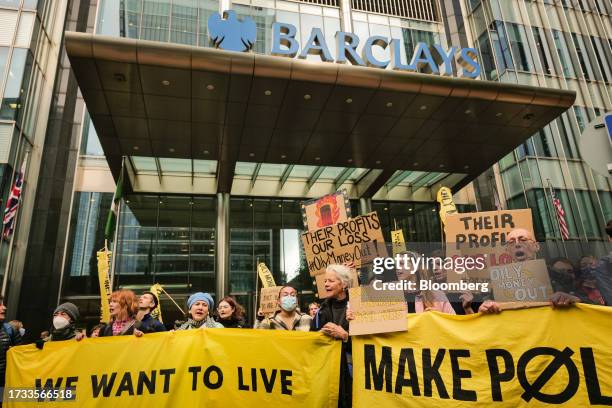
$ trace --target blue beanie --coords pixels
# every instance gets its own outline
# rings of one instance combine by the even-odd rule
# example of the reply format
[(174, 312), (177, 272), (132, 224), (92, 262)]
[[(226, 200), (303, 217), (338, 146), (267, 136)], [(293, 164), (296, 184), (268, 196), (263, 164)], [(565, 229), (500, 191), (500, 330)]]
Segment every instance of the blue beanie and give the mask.
[(207, 302), (210, 311), (211, 310), (213, 309), (214, 303), (212, 296), (210, 294), (201, 292), (198, 292), (193, 294), (188, 298), (187, 303), (188, 309), (192, 309), (191, 308), (195, 302), (199, 301), (203, 301)]

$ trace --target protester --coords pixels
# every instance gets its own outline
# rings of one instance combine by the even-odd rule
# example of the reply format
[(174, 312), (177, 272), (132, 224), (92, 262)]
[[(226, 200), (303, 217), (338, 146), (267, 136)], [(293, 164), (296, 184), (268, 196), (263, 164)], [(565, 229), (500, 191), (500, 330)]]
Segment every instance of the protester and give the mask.
[(575, 269), (573, 263), (567, 258), (560, 257), (551, 260), (549, 270), (549, 275), (553, 292), (562, 291), (560, 292), (572, 293), (575, 289)]
[(0, 326), (0, 387), (4, 387), (5, 383), (6, 359), (6, 354), (9, 348), (21, 343), (21, 337), (18, 331), (13, 328), (10, 324), (4, 322), (6, 314), (6, 307), (4, 304), (4, 298), (0, 295), (0, 323), (2, 323)]
[(607, 305), (597, 285), (597, 267), (594, 267), (590, 264), (586, 264), (585, 267), (576, 273), (575, 284), (576, 289), (575, 294), (582, 302), (599, 305)]
[(80, 340), (86, 336), (76, 330), (76, 324), (79, 318), (79, 310), (77, 306), (69, 302), (67, 302), (60, 305), (54, 310), (51, 334), (46, 341), (60, 341), (74, 339)]
[(139, 329), (140, 323), (136, 318), (138, 307), (138, 301), (136, 296), (132, 290), (117, 290), (111, 294), (110, 303), (110, 310), (111, 322), (103, 327), (99, 332), (99, 337), (104, 337), (113, 336), (139, 334), (134, 330), (139, 330), (141, 335), (143, 334)]
[(50, 332), (46, 330), (40, 333), (40, 339), (46, 341), (46, 339), (50, 336)]
[(535, 239), (535, 238), (531, 232), (522, 228), (515, 228), (508, 233), (506, 240), (507, 247), (506, 248), (507, 253), (511, 256), (513, 262), (521, 262), (536, 259), (537, 254), (540, 249), (539, 243)]
[(178, 328), (178, 330), (183, 330), (203, 328), (224, 328), (222, 324), (217, 322), (211, 317), (210, 312), (213, 308), (214, 304), (213, 298), (209, 293), (197, 292), (190, 296), (187, 301), (187, 306), (190, 316), (187, 321)]
[(149, 333), (166, 331), (165, 325), (151, 316), (151, 312), (158, 306), (158, 298), (153, 292), (145, 292), (138, 298), (138, 312), (136, 317), (140, 322), (140, 328), (136, 329), (144, 333)]
[(310, 314), (311, 318), (313, 318), (315, 317), (320, 307), (319, 303), (315, 302), (313, 302), (308, 305), (309, 316)]
[(348, 333), (349, 325), (347, 318), (347, 308), (349, 299), (348, 294), (348, 288), (352, 286), (352, 280), (351, 271), (349, 266), (333, 264), (327, 267), (324, 277), (324, 287), (328, 297), (322, 301), (320, 308), (312, 323), (312, 329), (316, 331), (320, 331), (329, 336), (336, 339), (342, 340), (339, 398), (338, 408), (352, 407), (352, 357), (350, 337)]
[(280, 290), (277, 303), (281, 310), (275, 312), (272, 317), (266, 317), (261, 310), (258, 311), (254, 327), (255, 329), (278, 330), (301, 331), (310, 331), (312, 319), (309, 315), (302, 313), (297, 309), (298, 305), (297, 290), (290, 286), (283, 286)]
[[(597, 282), (597, 285), (604, 300), (607, 305), (612, 305), (612, 249), (608, 254), (600, 259), (599, 264), (595, 272), (595, 278)], [(612, 243), (612, 220), (609, 220), (605, 228), (608, 235), (608, 241)]]
[(18, 320), (13, 320), (8, 323), (15, 329), (13, 330), (17, 330), (22, 338), (24, 337), (25, 333), (25, 329), (22, 322)]
[(227, 296), (220, 301), (217, 308), (217, 322), (222, 324), (224, 328), (243, 328), (247, 327), (244, 307), (238, 303), (236, 301), (233, 297)]
[(98, 337), (99, 337), (100, 330), (104, 327), (104, 324), (99, 324), (95, 326), (91, 329), (91, 331), (89, 337), (93, 338)]

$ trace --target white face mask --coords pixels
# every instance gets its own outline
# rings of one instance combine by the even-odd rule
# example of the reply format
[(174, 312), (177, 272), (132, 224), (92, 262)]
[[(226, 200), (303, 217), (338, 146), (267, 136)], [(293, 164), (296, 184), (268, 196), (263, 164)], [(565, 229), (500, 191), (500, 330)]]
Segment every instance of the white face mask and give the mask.
[(66, 327), (70, 324), (69, 320), (62, 316), (55, 316), (53, 319), (53, 325), (55, 329), (60, 330)]
[(19, 331), (21, 337), (23, 337), (25, 334), (25, 328), (20, 328)]

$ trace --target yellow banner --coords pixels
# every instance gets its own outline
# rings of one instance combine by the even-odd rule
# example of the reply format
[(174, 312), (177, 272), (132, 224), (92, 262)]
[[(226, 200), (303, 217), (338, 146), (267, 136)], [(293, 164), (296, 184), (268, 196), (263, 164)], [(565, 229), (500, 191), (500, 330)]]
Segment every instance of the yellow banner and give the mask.
[(257, 267), (259, 276), (261, 280), (262, 284), (264, 288), (272, 287), (276, 286), (276, 284), (273, 276), (271, 272), (263, 262), (260, 262)]
[[(8, 407), (159, 407), (316, 407), (337, 408), (341, 343), (320, 333), (272, 331), (239, 329), (197, 329), (193, 330), (148, 334), (139, 338), (132, 336), (109, 337), (85, 339), (80, 342), (72, 341), (48, 342), (41, 351), (33, 345), (12, 347), (7, 354), (7, 376), (4, 400)], [(37, 405), (29, 402), (17, 402), (15, 389), (44, 389), (74, 387), (75, 401), (46, 402)], [(7, 397), (13, 389), (13, 400)]]
[(551, 406), (580, 407), (612, 405), (612, 308), (597, 306), (579, 305), (557, 311), (549, 307), (505, 311), (498, 315), (475, 315), (457, 316), (430, 312), (409, 316), (409, 332), (353, 337), (353, 361), (354, 367), (353, 408), (369, 407), (499, 407), (503, 408)]
[(100, 323), (108, 323), (110, 320), (109, 300), (111, 295), (111, 290), (109, 276), (111, 252), (105, 248), (97, 252), (99, 285), (101, 298), (101, 312)]

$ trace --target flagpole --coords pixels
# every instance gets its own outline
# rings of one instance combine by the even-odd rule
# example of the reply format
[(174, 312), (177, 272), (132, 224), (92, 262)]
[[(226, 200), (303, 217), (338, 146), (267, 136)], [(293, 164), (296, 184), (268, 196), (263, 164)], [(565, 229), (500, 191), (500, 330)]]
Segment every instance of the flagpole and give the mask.
[[(12, 231), (9, 245), (2, 284), (1, 294), (3, 298), (6, 293), (6, 288), (8, 283), (8, 279), (10, 263), (13, 250), (14, 238), (15, 238), (20, 206), (24, 196), (25, 171), (30, 152), (26, 151), (22, 164), (19, 170), (21, 174), (21, 192), (19, 197), (15, 214), (12, 221)], [(11, 190), (8, 197), (10, 197), (15, 181), (15, 172), (13, 175), (13, 180), (10, 185)], [(4, 234), (4, 230), (5, 226), (3, 224), (2, 233), (2, 237)]]
[[(561, 228), (558, 211), (553, 202), (554, 219), (556, 220), (556, 223), (559, 230), (560, 237), (562, 242), (562, 247), (566, 258), (568, 258), (568, 254), (565, 242)], [(549, 178), (547, 178), (547, 182), (549, 187), (550, 192), (551, 200), (554, 199), (554, 193), (552, 184)]]
[[(112, 257), (110, 273), (110, 280), (111, 292), (113, 291), (116, 265), (118, 240), (120, 226), (122, 207), (122, 196), (118, 202), (117, 220), (116, 221), (114, 235), (113, 240)], [(118, 183), (123, 183), (122, 177), (124, 176), (125, 155), (123, 156), (119, 179), (118, 178)], [(123, 189), (122, 191), (121, 195), (123, 195)]]

